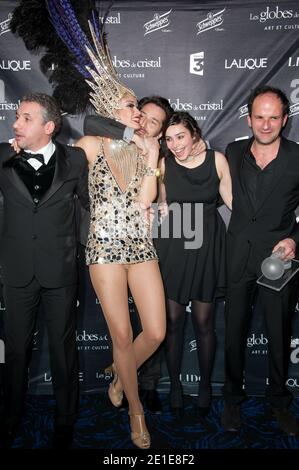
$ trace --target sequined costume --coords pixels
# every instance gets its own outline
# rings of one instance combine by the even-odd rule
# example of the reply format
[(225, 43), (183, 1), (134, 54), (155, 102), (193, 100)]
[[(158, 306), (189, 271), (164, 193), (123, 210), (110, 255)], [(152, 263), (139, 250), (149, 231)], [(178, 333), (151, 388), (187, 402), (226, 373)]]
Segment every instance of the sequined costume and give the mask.
[(137, 155), (137, 149), (134, 157), (134, 172), (124, 191), (119, 186), (104, 156), (102, 145), (99, 154), (89, 172), (89, 186), (91, 221), (86, 249), (86, 264), (106, 264), (110, 263), (121, 264), (131, 264), (158, 259), (150, 235), (150, 227), (146, 220), (145, 215), (137, 200), (140, 190), (142, 178), (146, 170), (146, 166), (143, 158)]

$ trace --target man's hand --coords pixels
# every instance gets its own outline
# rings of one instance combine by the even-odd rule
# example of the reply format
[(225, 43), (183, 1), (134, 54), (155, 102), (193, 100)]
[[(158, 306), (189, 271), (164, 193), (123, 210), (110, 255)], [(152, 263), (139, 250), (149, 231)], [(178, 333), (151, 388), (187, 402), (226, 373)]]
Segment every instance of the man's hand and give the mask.
[(193, 145), (191, 151), (190, 156), (194, 156), (198, 155), (203, 152), (206, 151), (207, 147), (205, 141), (202, 139), (201, 139)]
[(296, 245), (295, 241), (291, 238), (287, 238), (283, 240), (282, 240), (275, 245), (272, 251), (272, 253), (276, 252), (281, 247), (284, 251), (284, 256), (280, 259), (284, 260), (287, 260), (295, 258), (296, 249)]

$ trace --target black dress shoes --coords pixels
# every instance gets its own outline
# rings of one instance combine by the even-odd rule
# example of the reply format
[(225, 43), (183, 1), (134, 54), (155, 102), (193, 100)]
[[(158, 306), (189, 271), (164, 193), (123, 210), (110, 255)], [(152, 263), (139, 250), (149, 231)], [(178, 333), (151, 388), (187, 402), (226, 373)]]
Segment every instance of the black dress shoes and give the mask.
[(142, 398), (147, 410), (154, 414), (161, 414), (162, 412), (162, 405), (158, 394), (156, 390), (142, 390), (141, 393)]
[(271, 410), (277, 421), (279, 429), (290, 436), (294, 436), (298, 435), (299, 431), (299, 427), (295, 417), (292, 413), (288, 408), (276, 408), (272, 407)]
[(0, 431), (0, 449), (9, 449), (11, 448), (13, 444), (17, 433), (15, 428), (11, 429), (11, 428), (2, 427)]
[(241, 425), (240, 406), (238, 405), (233, 405), (225, 403), (223, 412), (221, 416), (221, 424), (223, 428), (227, 431), (232, 432), (238, 432), (240, 429)]
[(73, 425), (57, 425), (54, 429), (54, 433), (52, 443), (52, 448), (55, 449), (68, 449), (71, 447), (73, 440), (73, 436), (74, 430)]
[(197, 406), (196, 408), (197, 414), (198, 417), (202, 417), (202, 418), (206, 417), (209, 413), (210, 409), (210, 406), (204, 406), (206, 407), (201, 406)]

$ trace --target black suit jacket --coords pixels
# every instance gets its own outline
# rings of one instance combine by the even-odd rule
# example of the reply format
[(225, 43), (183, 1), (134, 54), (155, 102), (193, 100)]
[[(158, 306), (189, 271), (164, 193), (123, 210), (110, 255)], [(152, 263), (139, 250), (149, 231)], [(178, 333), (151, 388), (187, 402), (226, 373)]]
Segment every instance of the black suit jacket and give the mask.
[(282, 137), (279, 152), (279, 160), (271, 186), (264, 198), (254, 210), (251, 204), (247, 192), (242, 169), (245, 153), (251, 146), (253, 139), (249, 139), (229, 144), (226, 151), (232, 179), (233, 197), (233, 207), (227, 235), (228, 247), (228, 271), (229, 281), (236, 282), (241, 278), (250, 256), (250, 265), (255, 267), (256, 275), (261, 275), (260, 268), (262, 260), (270, 255), (275, 244), (282, 239), (290, 237), (299, 243), (299, 229), (294, 212), (299, 203), (299, 145)]
[(5, 143), (0, 144), (0, 189), (3, 197), (2, 222), (0, 241), (0, 260), (4, 284), (19, 287), (25, 286), (35, 276), (43, 287), (52, 288), (61, 287), (75, 283), (77, 279), (77, 238), (76, 215), (76, 203), (79, 199), (83, 205), (88, 209), (88, 186), (87, 182), (88, 174), (87, 163), (84, 151), (78, 148), (65, 146), (56, 142), (56, 167), (52, 184), (37, 206), (33, 203), (31, 195), (13, 167), (3, 167), (3, 163), (14, 154), (10, 145)]

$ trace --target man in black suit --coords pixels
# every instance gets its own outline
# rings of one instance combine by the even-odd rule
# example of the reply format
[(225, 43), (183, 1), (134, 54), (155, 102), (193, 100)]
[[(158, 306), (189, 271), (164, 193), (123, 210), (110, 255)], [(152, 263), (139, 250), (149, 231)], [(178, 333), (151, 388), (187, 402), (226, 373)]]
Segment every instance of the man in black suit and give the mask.
[(22, 99), (14, 124), (15, 142), (21, 150), (17, 155), (8, 143), (0, 143), (0, 188), (3, 195), (3, 224), (0, 242), (0, 262), (3, 279), (3, 293), (6, 309), (4, 316), (5, 350), (5, 374), (4, 387), (5, 405), (3, 439), (8, 445), (12, 443), (21, 416), (27, 385), (27, 377), (35, 324), (40, 302), (43, 306), (48, 336), (53, 388), (56, 400), (55, 427), (53, 444), (55, 448), (71, 444), (74, 421), (76, 417), (78, 397), (78, 372), (75, 330), (75, 313), (77, 285), (77, 269), (76, 206), (79, 200), (87, 208), (88, 204), (87, 169), (86, 157), (81, 149), (66, 146), (51, 140), (60, 128), (61, 120), (59, 108), (52, 97), (39, 93), (32, 93)]
[[(228, 158), (233, 186), (233, 208), (227, 236), (228, 244), (228, 287), (225, 314), (226, 320), (225, 365), (226, 376), (223, 391), (225, 405), (221, 420), (223, 427), (230, 431), (238, 431), (241, 425), (240, 404), (244, 398), (243, 381), (244, 359), (247, 333), (250, 325), (251, 314), (257, 288), (256, 280), (261, 274), (261, 264), (264, 259), (280, 248), (284, 249), (284, 259), (295, 258), (296, 245), (299, 240), (299, 229), (294, 212), (299, 203), (299, 145), (282, 137), (281, 133), (287, 121), (290, 102), (281, 90), (268, 86), (263, 86), (254, 90), (248, 104), (249, 112), (248, 123), (252, 130), (253, 138), (229, 144), (226, 154)], [(258, 290), (264, 314), (265, 326), (268, 338), (269, 384), (266, 391), (268, 402), (281, 430), (290, 435), (298, 434), (298, 424), (288, 407), (291, 401), (291, 395), (285, 386), (288, 370), (291, 333), (291, 316), (294, 311), (296, 291), (294, 284), (290, 283), (279, 293), (265, 287), (259, 287)]]

